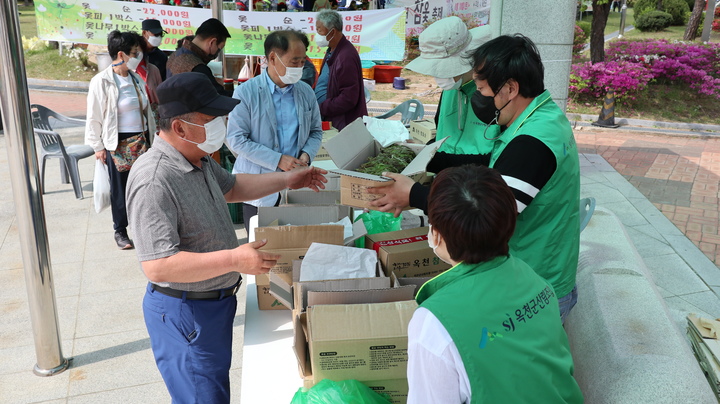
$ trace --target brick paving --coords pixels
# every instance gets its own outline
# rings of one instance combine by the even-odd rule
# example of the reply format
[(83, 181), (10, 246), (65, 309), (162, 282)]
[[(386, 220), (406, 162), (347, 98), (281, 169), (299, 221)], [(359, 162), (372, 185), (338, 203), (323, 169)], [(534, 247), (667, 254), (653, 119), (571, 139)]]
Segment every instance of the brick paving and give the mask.
[[(625, 131), (621, 128), (612, 130), (606, 129), (581, 127), (575, 131), (579, 152), (599, 154), (604, 158), (645, 196), (717, 265), (720, 265), (720, 136), (683, 136)], [(30, 91), (30, 100), (70, 116), (84, 118), (86, 109), (86, 93), (63, 93), (40, 91)]]
[(613, 130), (584, 128), (574, 131), (580, 152), (600, 154), (604, 158), (644, 195), (694, 243), (710, 259), (718, 266), (720, 263), (720, 221), (719, 217), (720, 157), (720, 137), (704, 136), (682, 136), (626, 132), (622, 128)]

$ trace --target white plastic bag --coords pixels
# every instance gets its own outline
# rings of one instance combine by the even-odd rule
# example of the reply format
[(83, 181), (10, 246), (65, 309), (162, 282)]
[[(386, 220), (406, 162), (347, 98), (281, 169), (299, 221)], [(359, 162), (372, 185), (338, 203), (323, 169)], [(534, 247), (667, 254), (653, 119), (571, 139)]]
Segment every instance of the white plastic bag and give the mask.
[(110, 206), (111, 203), (110, 198), (110, 185), (108, 167), (100, 160), (96, 160), (96, 164), (93, 183), (94, 203), (96, 212), (99, 213)]
[(241, 69), (238, 76), (238, 79), (241, 80), (245, 81), (251, 78), (252, 78), (252, 73), (250, 65), (250, 56), (245, 56), (245, 61), (244, 65)]

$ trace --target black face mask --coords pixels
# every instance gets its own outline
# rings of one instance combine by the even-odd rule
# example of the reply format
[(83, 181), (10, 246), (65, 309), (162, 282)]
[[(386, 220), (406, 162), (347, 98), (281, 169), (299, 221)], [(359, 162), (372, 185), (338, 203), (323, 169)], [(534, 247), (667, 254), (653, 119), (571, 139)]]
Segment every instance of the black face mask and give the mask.
[(471, 106), (473, 111), (478, 119), (482, 122), (488, 125), (495, 119), (497, 109), (494, 103), (494, 97), (490, 96), (483, 96), (479, 91), (475, 91), (471, 98)]
[(477, 118), (481, 121), (488, 125), (499, 124), (497, 120), (499, 117), (501, 110), (505, 108), (509, 104), (511, 100), (508, 100), (500, 109), (496, 108), (494, 101), (494, 96), (483, 96), (477, 89), (471, 98), (471, 106)]

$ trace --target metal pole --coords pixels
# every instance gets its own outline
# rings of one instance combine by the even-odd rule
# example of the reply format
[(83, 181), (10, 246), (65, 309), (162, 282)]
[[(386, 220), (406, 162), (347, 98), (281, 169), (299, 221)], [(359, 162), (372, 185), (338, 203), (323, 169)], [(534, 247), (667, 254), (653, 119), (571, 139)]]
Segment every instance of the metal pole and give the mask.
[(714, 13), (716, 6), (716, 0), (708, 0), (703, 30), (701, 36), (702, 42), (707, 43), (710, 41), (710, 35), (712, 26), (712, 22), (714, 18)]
[(70, 361), (62, 355), (49, 251), (34, 135), (30, 113), (29, 99), (16, 1), (2, 1), (0, 5), (0, 37), (7, 38), (6, 46), (0, 47), (0, 75), (2, 86), (0, 97), (5, 127), (5, 134), (18, 228), (20, 239), (37, 362), (33, 370), (37, 376), (50, 376), (61, 372), (69, 367)]
[[(223, 20), (223, 4), (222, 0), (213, 0), (211, 4), (212, 10), (212, 16), (222, 22)], [(228, 78), (227, 71), (228, 67), (227, 66), (225, 54), (224, 50), (221, 50), (218, 57), (220, 58), (222, 65), (222, 75), (223, 79)]]
[(627, 6), (626, 1), (628, 0), (623, 0), (623, 2), (621, 8), (621, 14), (619, 31), (618, 38), (622, 38), (624, 34), (626, 20)]

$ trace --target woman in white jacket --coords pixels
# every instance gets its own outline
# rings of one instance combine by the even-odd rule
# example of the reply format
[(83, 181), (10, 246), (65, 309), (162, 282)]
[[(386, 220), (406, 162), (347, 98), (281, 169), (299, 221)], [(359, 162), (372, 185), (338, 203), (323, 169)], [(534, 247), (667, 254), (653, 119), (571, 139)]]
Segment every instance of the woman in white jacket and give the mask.
[(111, 198), (111, 207), (115, 232), (114, 237), (119, 249), (130, 249), (134, 246), (127, 233), (128, 223), (125, 202), (125, 191), (129, 170), (135, 158), (146, 150), (155, 131), (155, 122), (150, 107), (143, 79), (134, 72), (143, 57), (136, 36), (129, 32), (122, 32), (115, 30), (108, 35), (108, 50), (113, 62), (108, 68), (98, 73), (90, 82), (87, 103), (87, 117), (85, 135), (85, 143), (93, 147), (97, 159), (107, 164), (110, 178)]

